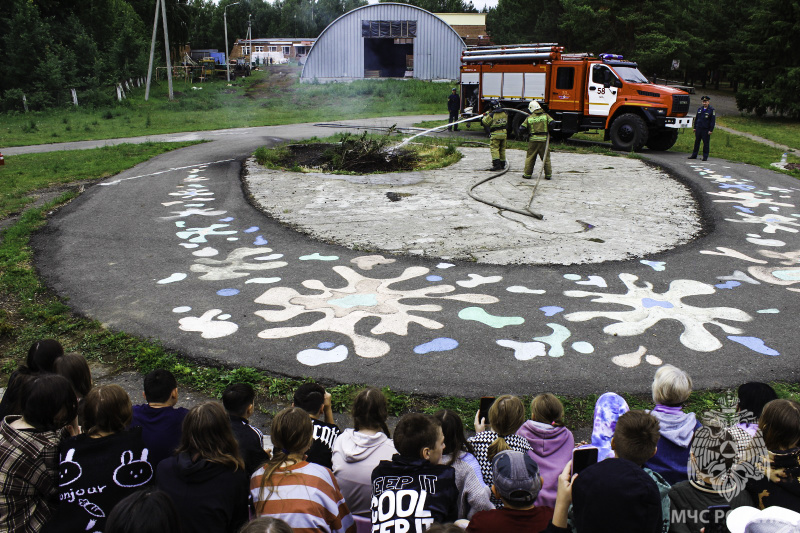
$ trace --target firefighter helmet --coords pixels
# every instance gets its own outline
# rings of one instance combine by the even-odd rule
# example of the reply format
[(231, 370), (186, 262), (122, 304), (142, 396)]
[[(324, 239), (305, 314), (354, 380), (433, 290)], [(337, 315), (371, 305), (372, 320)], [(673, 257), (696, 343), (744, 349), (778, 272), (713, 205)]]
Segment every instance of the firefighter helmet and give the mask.
[(528, 108), (531, 113), (534, 113), (542, 111), (542, 109), (538, 102), (534, 100), (533, 99), (530, 103)]
[(500, 109), (501, 107), (500, 101), (496, 99), (492, 99), (490, 102), (490, 105), (492, 109)]

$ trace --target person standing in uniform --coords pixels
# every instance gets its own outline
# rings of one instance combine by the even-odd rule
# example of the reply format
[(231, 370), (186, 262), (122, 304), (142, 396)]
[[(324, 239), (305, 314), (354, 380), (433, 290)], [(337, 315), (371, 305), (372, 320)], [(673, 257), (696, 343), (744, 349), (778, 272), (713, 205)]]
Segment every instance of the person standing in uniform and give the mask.
[[(448, 107), (449, 115), (448, 124), (452, 124), (458, 120), (460, 108), (460, 98), (457, 92), (457, 88), (452, 88), (451, 93), (448, 98)], [(458, 125), (454, 125), (452, 126), (448, 126), (448, 131), (458, 131)]]
[(694, 124), (695, 142), (693, 151), (691, 155), (688, 159), (696, 159), (698, 155), (701, 139), (703, 143), (703, 155), (702, 160), (707, 161), (709, 153), (710, 135), (713, 131), (715, 127), (715, 110), (710, 104), (710, 96), (701, 96), (702, 105), (698, 110), (696, 115)]
[(508, 116), (506, 112), (501, 110), (502, 108), (498, 100), (493, 99), (490, 103), (492, 109), (484, 115), (481, 121), (482, 125), (490, 129), (490, 142), (492, 161), (492, 168), (488, 170), (501, 170), (505, 168), (506, 164), (505, 150), (506, 150)]
[(550, 180), (552, 177), (552, 170), (549, 149), (547, 149), (548, 126), (553, 120), (541, 107), (536, 101), (531, 101), (529, 105), (530, 114), (520, 127), (520, 130), (528, 132), (530, 136), (523, 176), (524, 179), (531, 179), (537, 157), (541, 158), (544, 165), (545, 179)]

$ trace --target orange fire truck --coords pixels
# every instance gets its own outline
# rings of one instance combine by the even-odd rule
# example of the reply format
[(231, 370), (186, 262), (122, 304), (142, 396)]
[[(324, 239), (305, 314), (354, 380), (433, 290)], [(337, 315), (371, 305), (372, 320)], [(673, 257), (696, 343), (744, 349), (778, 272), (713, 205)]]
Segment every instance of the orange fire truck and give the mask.
[[(556, 120), (552, 123), (551, 138), (564, 139), (578, 132), (593, 130), (605, 130), (605, 141), (610, 139), (615, 149), (635, 152), (646, 146), (655, 150), (666, 150), (673, 146), (681, 128), (691, 128), (693, 119), (687, 116), (690, 104), (689, 93), (675, 88), (651, 84), (633, 62), (625, 61), (620, 55), (602, 54), (596, 58), (587, 54), (564, 54), (563, 47), (549, 43), (539, 44), (470, 48), (463, 52), (461, 72), (462, 117), (479, 116), (490, 109), (489, 101), (497, 99), (503, 107), (527, 110), (530, 100), (536, 100)], [(521, 113), (512, 113), (509, 135), (518, 136), (518, 128), (526, 116)]]

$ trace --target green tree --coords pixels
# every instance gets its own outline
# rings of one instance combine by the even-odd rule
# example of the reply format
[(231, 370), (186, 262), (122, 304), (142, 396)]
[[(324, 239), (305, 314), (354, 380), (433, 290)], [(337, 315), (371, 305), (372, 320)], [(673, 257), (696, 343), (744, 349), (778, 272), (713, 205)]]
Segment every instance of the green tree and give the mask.
[[(472, 1), (456, 0), (406, 0), (405, 3), (419, 7), (433, 13), (476, 13), (477, 11)], [(392, 2), (396, 0), (380, 0), (380, 2)]]
[(793, 118), (800, 118), (800, 26), (800, 3), (796, 0), (758, 0), (750, 5), (748, 18), (743, 29), (743, 37), (747, 47), (741, 52), (734, 55), (736, 74), (743, 82), (744, 86), (737, 94), (737, 105), (742, 110), (755, 112), (759, 116), (764, 115), (769, 110), (779, 115), (784, 115)]
[(500, 0), (496, 8), (489, 10), (487, 16), (487, 30), (495, 44), (539, 43), (550, 42), (559, 42), (560, 34), (558, 22), (564, 12), (560, 0)]
[(675, 16), (675, 3), (656, 0), (645, 0), (641, 2), (632, 2), (628, 0), (563, 0), (564, 11), (560, 24), (561, 35), (569, 52), (610, 53), (622, 54), (628, 59), (637, 61), (645, 74), (664, 73), (669, 69), (672, 59), (678, 58), (688, 47), (689, 34), (683, 20)]

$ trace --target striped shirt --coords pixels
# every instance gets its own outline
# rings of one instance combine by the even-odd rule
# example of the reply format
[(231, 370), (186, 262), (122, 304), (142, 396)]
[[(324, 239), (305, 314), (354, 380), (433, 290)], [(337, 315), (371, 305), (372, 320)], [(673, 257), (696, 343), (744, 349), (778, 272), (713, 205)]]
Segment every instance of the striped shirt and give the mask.
[(16, 429), (9, 425), (21, 416), (7, 416), (0, 426), (0, 531), (16, 533), (39, 532), (51, 515), (52, 511), (50, 500), (58, 494), (56, 476), (58, 465), (58, 444), (65, 432), (57, 431), (38, 431), (30, 429)]
[(294, 465), (276, 470), (262, 490), (261, 486), (265, 468), (260, 468), (252, 475), (250, 486), (252, 496), (258, 516), (269, 516), (286, 521), (293, 529), (295, 533), (309, 533), (321, 531), (331, 533), (356, 533), (356, 526), (334, 476), (328, 468), (312, 463), (303, 461)]

